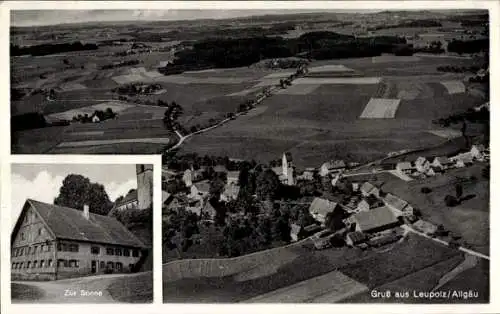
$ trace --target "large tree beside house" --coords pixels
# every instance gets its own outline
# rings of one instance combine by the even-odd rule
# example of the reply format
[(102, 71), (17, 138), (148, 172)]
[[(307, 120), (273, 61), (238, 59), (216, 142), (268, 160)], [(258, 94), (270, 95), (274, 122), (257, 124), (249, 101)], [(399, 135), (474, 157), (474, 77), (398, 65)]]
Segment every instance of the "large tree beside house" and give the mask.
[(271, 169), (267, 169), (258, 175), (256, 182), (256, 193), (259, 198), (263, 200), (266, 199), (274, 199), (278, 192), (280, 186), (280, 182), (278, 177)]
[(88, 205), (91, 213), (103, 215), (107, 215), (113, 205), (102, 184), (92, 182), (87, 178), (81, 175), (71, 174), (66, 176), (60, 189), (59, 194), (54, 200), (54, 205), (64, 206), (80, 210), (83, 210), (84, 205)]

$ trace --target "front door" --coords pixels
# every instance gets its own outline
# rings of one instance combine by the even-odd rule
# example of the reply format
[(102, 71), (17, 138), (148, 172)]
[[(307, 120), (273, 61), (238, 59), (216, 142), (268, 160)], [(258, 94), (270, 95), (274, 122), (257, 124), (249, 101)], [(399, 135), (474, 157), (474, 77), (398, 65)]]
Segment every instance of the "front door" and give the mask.
[(91, 263), (91, 273), (95, 274), (97, 271), (97, 262), (94, 260), (92, 260)]

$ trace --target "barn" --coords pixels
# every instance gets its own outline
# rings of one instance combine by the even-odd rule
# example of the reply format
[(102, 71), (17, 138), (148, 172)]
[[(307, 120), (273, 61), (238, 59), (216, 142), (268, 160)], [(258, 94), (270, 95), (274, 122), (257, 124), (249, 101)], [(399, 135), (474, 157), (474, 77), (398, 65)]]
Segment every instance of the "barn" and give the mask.
[(55, 280), (63, 278), (77, 277), (101, 273), (122, 273), (133, 272), (141, 268), (148, 255), (148, 247), (117, 220), (111, 217), (90, 213), (87, 205), (83, 211), (28, 199), (25, 203), (11, 235), (11, 274), (13, 280)]

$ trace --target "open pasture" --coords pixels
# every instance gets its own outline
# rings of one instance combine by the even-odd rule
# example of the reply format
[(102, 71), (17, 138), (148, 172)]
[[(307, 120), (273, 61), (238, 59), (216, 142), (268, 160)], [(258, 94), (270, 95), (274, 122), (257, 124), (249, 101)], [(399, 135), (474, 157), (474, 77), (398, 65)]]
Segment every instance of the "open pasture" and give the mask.
[(381, 119), (386, 118), (394, 118), (395, 114), (400, 102), (400, 99), (391, 99), (371, 98), (370, 100), (361, 114), (359, 118), (377, 119), (377, 118)]
[(301, 85), (297, 84), (293, 84), (285, 89), (281, 89), (275, 94), (294, 95), (306, 95), (314, 92), (320, 85), (306, 84)]
[(328, 65), (309, 67), (308, 72), (312, 74), (319, 73), (333, 73), (331, 74), (346, 72), (350, 72), (354, 71), (353, 69), (349, 68), (344, 65), (340, 64), (341, 65)]
[(440, 83), (447, 89), (447, 90), (450, 95), (462, 93), (465, 93), (465, 86), (463, 82), (461, 81), (455, 80), (453, 81), (444, 81)]
[(389, 63), (404, 62), (402, 63), (411, 62), (417, 62), (421, 60), (419, 57), (413, 56), (401, 56), (387, 55), (384, 55), (380, 56), (372, 57), (372, 63)]
[(334, 78), (319, 78), (305, 77), (294, 80), (293, 84), (299, 84), (297, 85), (304, 84), (336, 84), (347, 85), (351, 84), (355, 85), (372, 84), (377, 84), (381, 82), (381, 77), (356, 77)]

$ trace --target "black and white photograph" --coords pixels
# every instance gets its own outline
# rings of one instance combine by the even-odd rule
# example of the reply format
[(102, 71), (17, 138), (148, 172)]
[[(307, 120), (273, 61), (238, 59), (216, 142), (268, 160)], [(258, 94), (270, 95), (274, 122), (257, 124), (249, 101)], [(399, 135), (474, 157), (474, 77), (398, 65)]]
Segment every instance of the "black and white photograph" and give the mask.
[[(211, 3), (202, 1), (181, 7), (168, 2), (141, 8), (75, 8), (10, 10), (9, 36), (10, 86), (10, 157), (35, 155), (150, 155), (161, 156), (161, 230), (154, 250), (162, 269), (155, 269), (162, 306), (248, 303), (269, 304), (491, 304), (493, 297), (490, 278), (490, 236), (490, 80), (498, 71), (492, 57), (498, 53), (498, 3), (445, 2), (414, 5), (395, 1), (382, 5), (339, 2), (281, 2)], [(90, 166), (12, 164), (12, 296), (12, 303), (107, 302), (153, 302), (152, 265), (152, 168), (147, 165)], [(74, 291), (76, 296), (62, 296), (65, 290)]]
[(153, 165), (143, 164), (12, 164), (11, 197), (12, 232), (11, 237), (11, 291), (12, 303), (149, 303), (153, 301), (152, 243)]

